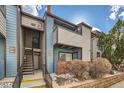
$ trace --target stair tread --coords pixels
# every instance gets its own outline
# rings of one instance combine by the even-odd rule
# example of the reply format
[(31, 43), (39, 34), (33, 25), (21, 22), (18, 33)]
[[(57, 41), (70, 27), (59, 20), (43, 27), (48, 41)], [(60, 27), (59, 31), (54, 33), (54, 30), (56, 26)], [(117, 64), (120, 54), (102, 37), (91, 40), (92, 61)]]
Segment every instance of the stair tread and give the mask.
[(23, 62), (26, 63), (33, 63), (31, 62)]
[(28, 67), (23, 67), (23, 69), (32, 68), (33, 70), (33, 67), (30, 67), (26, 66)]
[(24, 69), (21, 71), (26, 72), (32, 72), (34, 70), (32, 69)]
[(39, 87), (44, 86), (46, 86), (46, 82), (43, 80), (38, 80), (36, 81), (24, 82), (21, 83), (21, 87), (33, 87), (31, 88), (35, 87), (34, 88), (36, 87), (36, 89), (39, 85)]
[(23, 75), (33, 74), (33, 72), (23, 72)]

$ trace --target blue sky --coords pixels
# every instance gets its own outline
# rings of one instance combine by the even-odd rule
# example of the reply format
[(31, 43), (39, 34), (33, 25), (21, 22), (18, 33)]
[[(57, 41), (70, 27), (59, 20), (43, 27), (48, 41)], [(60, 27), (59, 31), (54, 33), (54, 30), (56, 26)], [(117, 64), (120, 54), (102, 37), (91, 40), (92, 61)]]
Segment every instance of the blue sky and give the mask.
[[(124, 21), (124, 6), (120, 6), (116, 5), (112, 6), (106, 5), (53, 5), (52, 8), (52, 13), (64, 19), (74, 23), (77, 24), (83, 21), (84, 22), (85, 22), (96, 28), (100, 29), (102, 31), (107, 33), (114, 25), (119, 18), (123, 19)], [(46, 10), (45, 7), (37, 6), (39, 7), (37, 16), (41, 16), (40, 17), (44, 14), (44, 10)], [(34, 14), (36, 14), (35, 12), (34, 10)]]
[(101, 31), (106, 32), (113, 26), (115, 22), (112, 20), (107, 20), (108, 16), (109, 18), (109, 12), (111, 11), (109, 11), (111, 7), (109, 6), (92, 6), (85, 5), (81, 6), (53, 6), (52, 8), (52, 12), (58, 16), (59, 16), (67, 20), (77, 24), (78, 23), (80, 23), (82, 21), (88, 23), (93, 26), (100, 29)]
[[(59, 6), (52, 6), (52, 13), (69, 21), (78, 24), (76, 23), (80, 23), (82, 21), (86, 22), (93, 26), (94, 27), (98, 28), (102, 31), (104, 32), (108, 32), (113, 26), (119, 17), (118, 17), (121, 12), (124, 11), (123, 8), (124, 7), (119, 8), (115, 6), (103, 5), (82, 5), (78, 6), (80, 5), (76, 6), (77, 5), (73, 6), (69, 5), (67, 6), (63, 6), (57, 5)], [(114, 11), (114, 13), (117, 12), (118, 12), (117, 18), (113, 19), (115, 18), (110, 17)], [(124, 16), (120, 17), (123, 18), (123, 17)], [(112, 9), (113, 8), (115, 9)]]

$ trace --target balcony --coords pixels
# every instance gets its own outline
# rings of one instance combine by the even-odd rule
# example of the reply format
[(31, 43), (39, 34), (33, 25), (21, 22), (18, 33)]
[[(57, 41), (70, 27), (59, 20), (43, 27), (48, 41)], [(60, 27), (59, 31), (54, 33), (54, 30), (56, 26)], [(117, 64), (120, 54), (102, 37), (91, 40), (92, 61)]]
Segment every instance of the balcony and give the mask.
[(57, 44), (70, 45), (68, 46), (82, 47), (83, 45), (83, 43), (84, 39), (83, 41), (83, 36), (77, 33), (63, 27), (58, 26), (54, 29), (53, 34), (53, 43), (54, 45)]

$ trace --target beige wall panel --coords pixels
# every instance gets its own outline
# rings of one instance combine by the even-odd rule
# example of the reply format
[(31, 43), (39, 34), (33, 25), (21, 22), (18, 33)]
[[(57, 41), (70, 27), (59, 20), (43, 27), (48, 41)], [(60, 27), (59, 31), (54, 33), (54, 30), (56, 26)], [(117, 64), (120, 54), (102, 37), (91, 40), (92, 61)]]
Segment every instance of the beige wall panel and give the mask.
[(35, 19), (24, 15), (22, 15), (22, 25), (28, 27), (35, 28), (33, 29), (43, 30), (43, 22), (40, 20)]
[[(91, 59), (91, 43), (90, 45), (91, 41), (91, 29), (88, 28), (84, 26), (82, 26), (82, 35), (80, 35), (70, 31), (69, 30), (62, 27), (58, 27), (58, 29), (59, 30), (56, 31), (53, 32), (54, 40), (53, 42), (55, 43), (56, 42), (57, 38), (56, 36), (57, 36), (56, 32), (57, 34), (57, 32), (58, 31), (58, 42), (56, 43), (63, 44), (72, 46), (81, 47), (82, 49), (82, 60), (86, 61), (90, 61)], [(56, 40), (55, 39), (56, 37)]]
[(79, 35), (73, 32), (69, 31), (68, 30), (61, 27), (58, 27), (58, 43), (69, 45), (73, 46), (82, 47), (83, 47), (83, 39), (82, 35)]
[(82, 34), (83, 38), (83, 47), (82, 52), (83, 50), (82, 55), (82, 60), (86, 61), (90, 61), (91, 59), (91, 44), (90, 46), (91, 42), (91, 29), (87, 28), (86, 26), (82, 26), (82, 32), (83, 36)]

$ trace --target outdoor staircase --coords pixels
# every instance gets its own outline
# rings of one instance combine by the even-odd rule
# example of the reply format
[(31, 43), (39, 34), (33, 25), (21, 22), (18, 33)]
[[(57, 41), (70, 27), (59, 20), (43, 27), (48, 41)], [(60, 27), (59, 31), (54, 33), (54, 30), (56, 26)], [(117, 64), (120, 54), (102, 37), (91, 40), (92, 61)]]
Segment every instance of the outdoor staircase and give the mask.
[(34, 69), (33, 58), (33, 54), (32, 49), (25, 49), (24, 57), (23, 62), (23, 67), (22, 72), (23, 70), (23, 75), (33, 74), (34, 73)]

